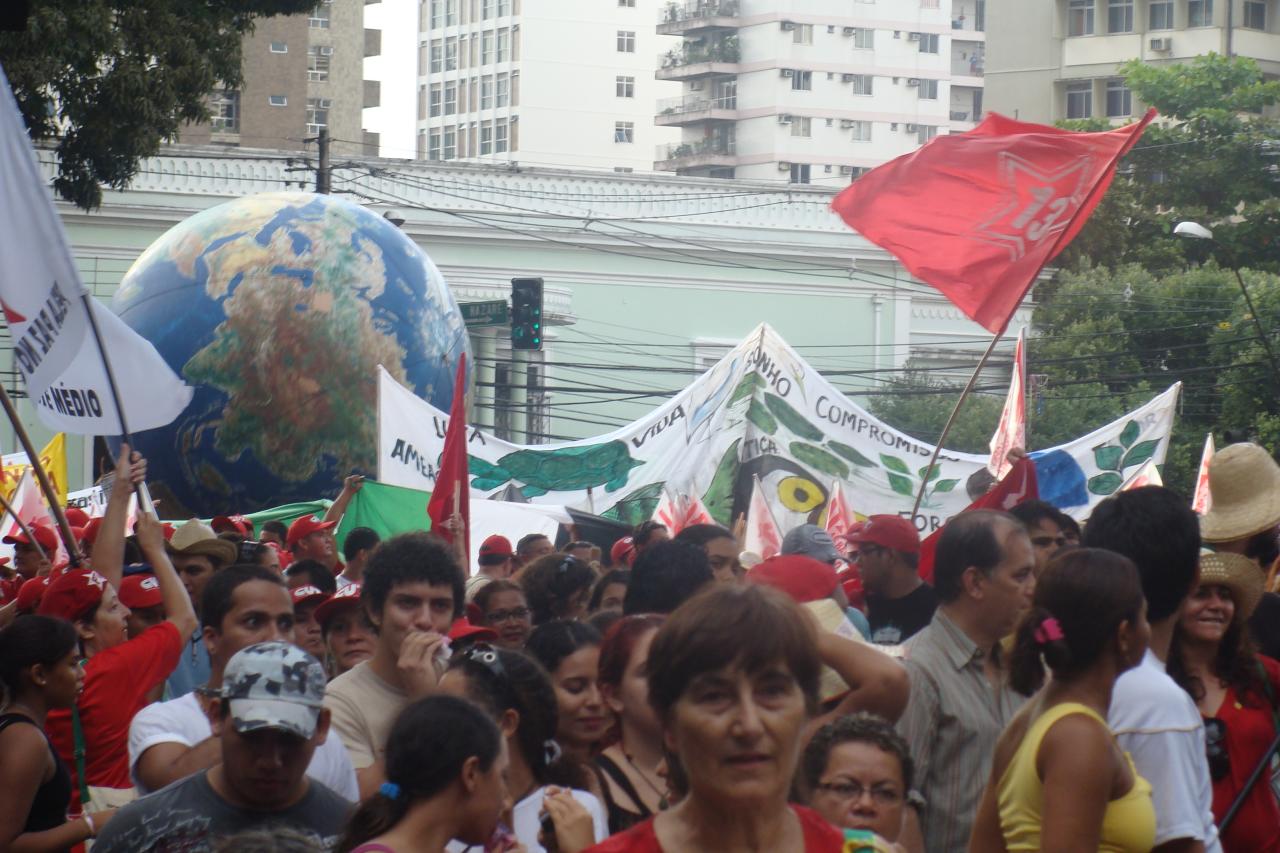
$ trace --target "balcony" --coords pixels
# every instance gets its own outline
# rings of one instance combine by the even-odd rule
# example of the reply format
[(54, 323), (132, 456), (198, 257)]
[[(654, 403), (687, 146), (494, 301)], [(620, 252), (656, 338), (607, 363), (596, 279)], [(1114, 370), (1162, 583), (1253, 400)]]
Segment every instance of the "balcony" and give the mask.
[(736, 29), (738, 25), (739, 4), (737, 0), (691, 0), (682, 4), (674, 2), (668, 3), (661, 12), (657, 28), (658, 35), (686, 35), (724, 29)]
[(688, 95), (677, 98), (660, 100), (657, 105), (658, 113), (655, 117), (655, 123), (660, 126), (682, 126), (707, 121), (735, 121), (737, 117), (736, 95), (711, 98), (698, 95)]
[(658, 146), (655, 155), (655, 171), (674, 171), (704, 167), (731, 166), (736, 165), (735, 148), (735, 140), (731, 138), (709, 137), (698, 141), (677, 143)]
[(963, 77), (980, 78), (984, 76), (985, 68), (985, 52), (982, 50), (966, 49), (953, 44), (951, 63), (951, 76), (956, 77)]
[(673, 49), (658, 57), (658, 68), (655, 75), (658, 80), (688, 80), (719, 75), (732, 75), (737, 73), (740, 54), (737, 38), (731, 36), (708, 43), (700, 41), (686, 42), (682, 47)]

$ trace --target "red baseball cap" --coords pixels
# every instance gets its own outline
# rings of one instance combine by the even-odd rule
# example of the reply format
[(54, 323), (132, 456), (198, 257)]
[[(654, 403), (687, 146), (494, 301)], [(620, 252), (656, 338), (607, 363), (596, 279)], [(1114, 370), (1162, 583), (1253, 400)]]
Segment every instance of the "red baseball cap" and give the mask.
[(486, 538), (482, 543), (479, 549), (478, 555), (481, 561), (491, 557), (511, 558), (514, 554), (513, 546), (509, 539), (499, 534), (493, 534)]
[(458, 641), (463, 639), (490, 640), (496, 639), (498, 635), (494, 629), (488, 627), (474, 625), (464, 617), (460, 617), (452, 625), (447, 634), (448, 638), (452, 641)]
[(157, 578), (151, 574), (135, 574), (124, 577), (119, 588), (118, 595), (122, 603), (132, 610), (160, 606), (163, 602), (163, 596)]
[(763, 561), (750, 570), (746, 576), (748, 581), (777, 588), (799, 603), (819, 600), (830, 596), (839, 583), (835, 568), (814, 558), (803, 555), (777, 555)]
[(42, 615), (46, 615), (74, 621), (100, 602), (109, 583), (104, 576), (92, 570), (79, 569), (64, 572), (51, 581), (40, 602), (38, 612)]
[[(40, 522), (32, 522), (27, 525), (39, 546), (50, 556), (58, 549), (58, 536), (52, 527)], [(2, 541), (6, 544), (31, 544), (25, 532), (20, 529), (13, 534), (4, 537)]]
[(94, 517), (89, 519), (82, 529), (81, 543), (87, 546), (91, 546), (95, 541), (103, 522), (102, 517)]
[(317, 607), (314, 614), (317, 621), (324, 626), (330, 618), (345, 610), (354, 608), (359, 606), (361, 591), (361, 584), (353, 583), (338, 589), (336, 593)]
[(245, 516), (237, 514), (238, 515), (220, 515), (213, 518), (210, 525), (216, 533), (229, 532), (237, 533), (247, 538), (252, 538), (255, 532), (253, 522)]
[(313, 515), (308, 515), (297, 518), (290, 526), (287, 533), (286, 544), (290, 549), (306, 536), (319, 531), (328, 530), (336, 526), (337, 522), (333, 521), (324, 522), (319, 520)]
[(83, 527), (89, 522), (90, 518), (89, 514), (79, 507), (70, 506), (64, 509), (64, 514), (70, 524), (74, 527)]
[(863, 525), (862, 529), (851, 538), (859, 544), (874, 544), (899, 552), (915, 554), (919, 553), (921, 542), (919, 534), (912, 522), (899, 515), (871, 515)]
[(50, 576), (38, 576), (29, 579), (23, 583), (16, 597), (15, 609), (18, 614), (32, 613), (36, 611), (51, 581)]
[(290, 591), (291, 598), (295, 608), (300, 605), (305, 603), (322, 602), (330, 599), (330, 594), (325, 592), (317, 587), (310, 585), (306, 585), (294, 589)]
[(616, 541), (611, 548), (610, 553), (610, 565), (617, 566), (623, 563), (630, 566), (635, 556), (635, 545), (633, 537), (629, 535), (621, 538)]

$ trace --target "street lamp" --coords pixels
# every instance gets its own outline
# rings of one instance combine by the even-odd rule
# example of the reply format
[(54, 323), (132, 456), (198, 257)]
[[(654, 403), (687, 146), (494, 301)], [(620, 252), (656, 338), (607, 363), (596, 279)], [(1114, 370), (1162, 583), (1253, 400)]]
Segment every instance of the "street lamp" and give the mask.
[(1198, 223), (1190, 221), (1184, 221), (1177, 224), (1174, 229), (1174, 234), (1186, 238), (1212, 241), (1228, 257), (1232, 271), (1236, 278), (1247, 305), (1272, 368), (1274, 378), (1280, 382), (1280, 368), (1268, 337), (1261, 324), (1258, 313), (1253, 304), (1234, 257), (1228, 248), (1214, 238), (1212, 230)]

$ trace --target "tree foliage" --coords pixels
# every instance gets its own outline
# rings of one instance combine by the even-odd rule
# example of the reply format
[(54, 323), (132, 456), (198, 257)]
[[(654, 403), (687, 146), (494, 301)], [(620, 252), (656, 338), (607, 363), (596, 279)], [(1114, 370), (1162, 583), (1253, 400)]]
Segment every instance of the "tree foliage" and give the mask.
[(241, 38), (259, 17), (304, 12), (316, 4), (312, 0), (33, 0), (27, 26), (22, 32), (0, 32), (0, 59), (33, 141), (55, 140), (60, 169), (53, 185), (59, 195), (88, 210), (101, 204), (101, 184), (122, 189), (136, 173), (141, 159), (156, 153), (162, 141), (175, 139), (183, 123), (208, 121), (207, 95), (218, 85), (236, 86), (240, 83)]

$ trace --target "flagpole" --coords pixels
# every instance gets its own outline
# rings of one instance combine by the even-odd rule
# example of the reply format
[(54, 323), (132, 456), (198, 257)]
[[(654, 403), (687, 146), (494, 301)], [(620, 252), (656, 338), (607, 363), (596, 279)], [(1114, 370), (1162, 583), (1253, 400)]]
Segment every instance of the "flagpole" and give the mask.
[(958, 416), (959, 411), (974, 387), (986, 363), (1003, 336), (1004, 329), (994, 335), (991, 342), (981, 357), (948, 418), (932, 454), (921, 481), (921, 485), (916, 497), (912, 512), (913, 523), (922, 501), (940, 452)]
[[(94, 312), (93, 300), (86, 288), (81, 288), (81, 295), (95, 342), (107, 376), (109, 386), (119, 419), (122, 438), (132, 451), (133, 445), (132, 437), (126, 421), (125, 411), (112, 367), (104, 346)], [(135, 487), (141, 510), (146, 513), (156, 516), (152, 500), (145, 482), (139, 482)]]
[[(70, 565), (74, 568), (80, 565), (79, 552), (76, 541), (57, 494), (51, 483), (27, 432), (19, 417), (15, 407), (5, 388), (0, 383), (0, 403), (9, 419), (35, 473), (40, 487), (53, 514), (70, 558)], [(29, 540), (35, 542), (28, 533)]]

